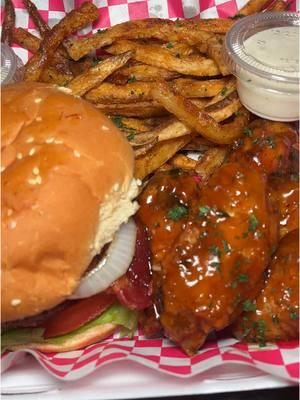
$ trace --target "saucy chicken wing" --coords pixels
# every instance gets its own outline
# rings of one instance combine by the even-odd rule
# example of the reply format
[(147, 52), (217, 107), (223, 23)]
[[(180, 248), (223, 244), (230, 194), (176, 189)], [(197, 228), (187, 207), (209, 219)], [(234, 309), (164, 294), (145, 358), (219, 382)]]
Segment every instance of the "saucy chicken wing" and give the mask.
[(299, 331), (299, 278), (299, 230), (294, 230), (286, 235), (281, 241), (270, 265), (267, 270), (265, 284), (264, 288), (253, 304), (253, 308), (240, 316), (234, 327), (233, 331), (237, 338), (249, 341), (254, 341), (263, 344), (267, 341), (282, 340), (288, 340), (297, 338)]
[[(268, 176), (279, 170), (283, 170), (288, 163), (290, 149), (296, 138), (295, 132), (286, 125), (274, 123), (256, 125), (247, 131), (244, 139), (237, 142), (227, 160), (213, 175), (206, 184), (194, 192), (195, 183), (188, 184), (181, 174), (167, 183), (167, 179), (160, 187), (165, 197), (157, 195), (148, 197), (145, 193), (141, 195), (139, 216), (150, 231), (154, 256), (154, 263), (159, 262), (154, 283), (156, 313), (165, 334), (181, 346), (186, 353), (193, 354), (204, 342), (208, 334), (214, 330), (220, 330), (232, 323), (242, 311), (251, 308), (254, 300), (262, 289), (264, 272), (271, 258), (271, 253), (278, 243), (279, 237), (279, 214), (271, 199)], [(163, 234), (157, 235), (153, 228), (153, 219), (147, 211), (151, 206), (152, 210), (160, 210), (159, 224), (163, 221), (175, 219), (175, 223), (163, 225)], [(172, 194), (179, 191), (186, 195), (183, 201), (171, 202)], [(174, 204), (178, 207), (174, 213)], [(189, 196), (194, 196), (193, 201)]]

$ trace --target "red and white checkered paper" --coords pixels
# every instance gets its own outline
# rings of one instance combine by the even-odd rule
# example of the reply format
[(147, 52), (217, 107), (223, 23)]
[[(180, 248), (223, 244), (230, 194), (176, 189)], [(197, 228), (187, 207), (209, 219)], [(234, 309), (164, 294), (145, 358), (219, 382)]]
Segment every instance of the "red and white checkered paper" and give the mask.
[[(80, 379), (106, 364), (126, 359), (163, 372), (168, 374), (186, 378), (198, 374), (225, 363), (237, 364), (237, 371), (240, 364), (253, 366), (271, 375), (296, 382), (299, 377), (299, 343), (295, 341), (270, 344), (262, 348), (256, 345), (238, 343), (234, 338), (223, 338), (207, 342), (201, 350), (193, 357), (188, 357), (175, 345), (166, 339), (146, 339), (141, 332), (137, 332), (133, 339), (120, 338), (116, 335), (100, 343), (92, 345), (83, 350), (74, 351), (66, 353), (45, 353), (29, 350), (25, 351), (33, 355), (44, 369), (57, 378), (67, 381)], [(224, 18), (234, 15), (248, 0), (119, 0), (93, 0), (99, 9), (99, 19), (80, 33), (84, 35), (130, 19), (138, 19), (150, 17), (173, 18), (213, 18), (220, 17)], [(33, 0), (45, 19), (51, 26), (63, 17), (65, 13), (80, 5), (85, 0)], [(16, 7), (17, 25), (26, 29), (36, 34), (33, 23), (28, 17), (21, 0), (13, 0)], [(22, 358), (24, 351), (12, 352), (2, 355), (2, 372), (13, 366)], [(14, 45), (15, 52), (26, 62), (28, 56), (28, 52)], [(292, 11), (300, 8), (297, 0), (291, 6)]]

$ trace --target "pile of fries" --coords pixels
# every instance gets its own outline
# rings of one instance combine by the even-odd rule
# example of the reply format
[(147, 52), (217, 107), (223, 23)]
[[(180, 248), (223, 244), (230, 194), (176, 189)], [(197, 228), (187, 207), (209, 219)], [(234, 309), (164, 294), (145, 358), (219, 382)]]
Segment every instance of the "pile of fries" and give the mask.
[[(24, 80), (46, 82), (66, 87), (74, 95), (83, 97), (109, 116), (129, 140), (136, 154), (136, 177), (142, 179), (159, 169), (180, 168), (193, 170), (205, 180), (222, 164), (226, 156), (227, 146), (242, 135), (250, 121), (250, 113), (242, 106), (237, 95), (235, 78), (231, 75), (224, 61), (223, 42), (226, 33), (237, 19), (264, 10), (266, 0), (250, 0), (233, 19), (180, 20), (173, 21), (153, 18), (126, 22), (105, 30), (100, 30), (89, 38), (70, 39), (78, 30), (98, 19), (98, 8), (88, 1), (68, 14), (51, 29), (43, 19), (31, 0), (23, 1), (40, 34), (40, 39), (21, 28), (16, 28), (14, 7), (11, 0), (5, 0), (5, 17), (2, 29), (2, 42), (17, 43), (34, 54), (25, 66)], [(288, 9), (288, 4), (281, 0), (276, 0), (266, 9), (274, 11), (282, 11)], [(199, 160), (190, 159), (186, 154), (190, 151), (200, 152)], [(97, 58), (91, 54), (94, 50), (103, 52)]]

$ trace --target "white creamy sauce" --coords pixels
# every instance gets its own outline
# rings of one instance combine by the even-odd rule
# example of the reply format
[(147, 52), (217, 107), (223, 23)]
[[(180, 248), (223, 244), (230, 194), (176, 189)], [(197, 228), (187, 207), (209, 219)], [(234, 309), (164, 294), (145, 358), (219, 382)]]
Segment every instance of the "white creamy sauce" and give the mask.
[(257, 61), (271, 68), (278, 69), (282, 71), (284, 75), (291, 76), (296, 76), (299, 71), (299, 27), (295, 26), (290, 26), (288, 27), (281, 27), (273, 28), (261, 31), (249, 37), (244, 44), (246, 53), (250, 56), (254, 57)]

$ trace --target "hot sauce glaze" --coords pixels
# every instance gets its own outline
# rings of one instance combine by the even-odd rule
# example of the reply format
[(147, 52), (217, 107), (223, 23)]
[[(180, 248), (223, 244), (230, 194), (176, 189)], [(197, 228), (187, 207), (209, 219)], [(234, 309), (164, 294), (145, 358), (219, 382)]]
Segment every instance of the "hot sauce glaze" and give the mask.
[[(150, 231), (154, 268), (154, 295), (155, 311), (165, 333), (189, 354), (193, 354), (204, 342), (210, 331), (222, 329), (230, 324), (242, 310), (252, 310), (254, 298), (259, 294), (263, 284), (263, 275), (279, 239), (279, 215), (272, 201), (268, 180), (268, 175), (277, 171), (287, 159), (292, 143), (290, 130), (279, 124), (266, 131), (265, 126), (258, 126), (255, 131), (254, 142), (249, 136), (235, 145), (227, 161), (218, 169), (205, 186), (201, 187), (187, 173), (180, 173), (176, 177), (166, 174), (159, 174), (151, 180), (140, 197), (140, 205), (139, 216)], [(278, 146), (272, 145), (275, 138)]]

